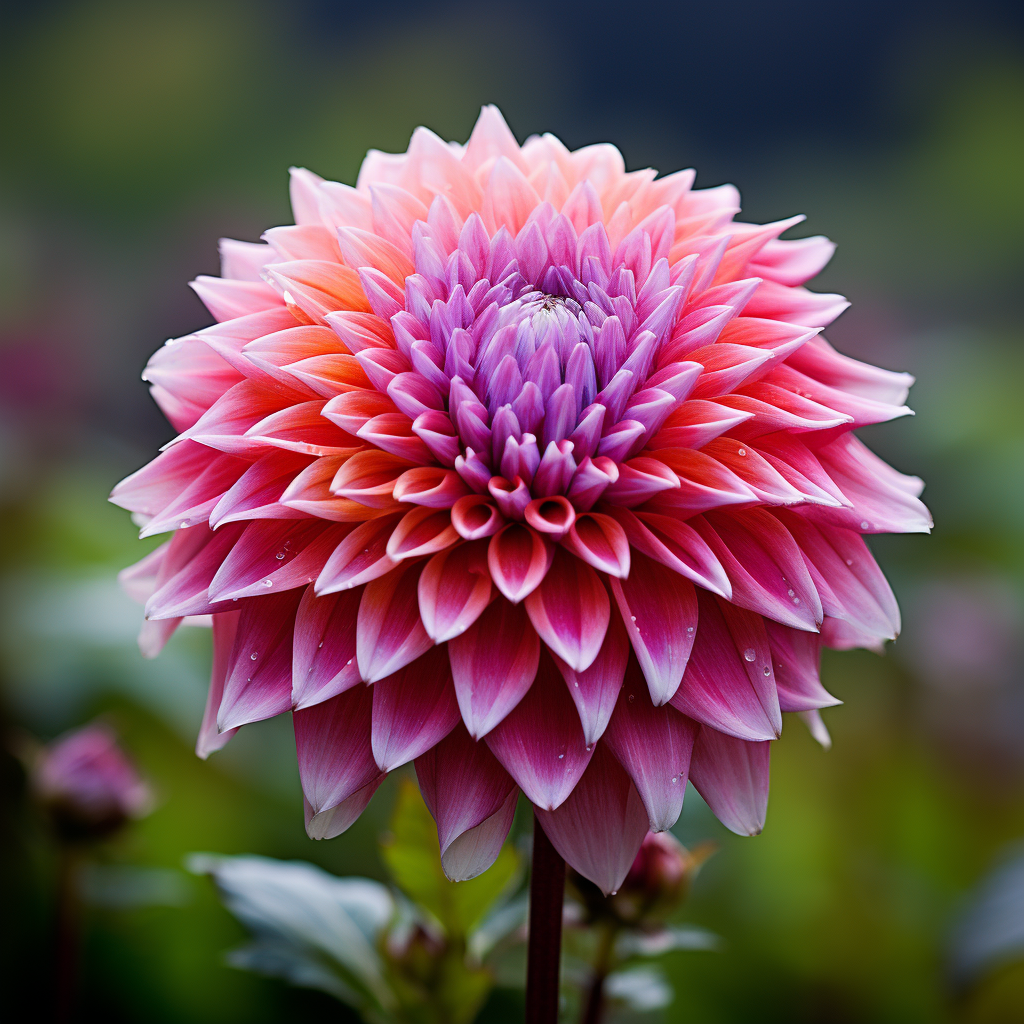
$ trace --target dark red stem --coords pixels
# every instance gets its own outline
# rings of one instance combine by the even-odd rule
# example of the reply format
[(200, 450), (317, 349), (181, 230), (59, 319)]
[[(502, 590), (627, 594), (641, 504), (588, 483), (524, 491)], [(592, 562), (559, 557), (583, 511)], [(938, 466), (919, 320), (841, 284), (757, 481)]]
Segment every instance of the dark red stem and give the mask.
[(526, 1021), (530, 1024), (557, 1024), (559, 1004), (559, 975), (562, 921), (565, 879), (565, 862), (552, 845), (535, 816), (530, 893), (528, 956), (526, 991)]

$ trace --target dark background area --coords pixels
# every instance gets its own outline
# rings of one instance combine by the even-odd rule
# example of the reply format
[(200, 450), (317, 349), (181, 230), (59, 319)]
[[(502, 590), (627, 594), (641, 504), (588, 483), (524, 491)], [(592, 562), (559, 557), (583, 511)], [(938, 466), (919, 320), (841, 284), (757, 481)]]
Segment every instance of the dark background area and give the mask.
[[(698, 187), (733, 181), (744, 195), (744, 220), (769, 221), (802, 211), (809, 219), (790, 235), (827, 233), (840, 247), (815, 288), (846, 293), (854, 305), (827, 333), (840, 350), (916, 375), (915, 418), (862, 432), (899, 469), (926, 477), (935, 535), (877, 539), (876, 549), (905, 610), (905, 634), (882, 658), (859, 651), (827, 658), (824, 682), (847, 704), (825, 714), (836, 746), (822, 753), (794, 720), (775, 749), (769, 821), (762, 838), (742, 841), (719, 828), (692, 790), (677, 831), (685, 843), (712, 836), (722, 847), (699, 880), (686, 917), (724, 936), (724, 952), (678, 954), (670, 968), (679, 995), (668, 1021), (1004, 1021), (1024, 1013), (1024, 970), (1008, 966), (956, 999), (943, 979), (946, 934), (965, 896), (1009, 844), (1024, 838), (1024, 410), (1020, 278), (1024, 263), (1024, 15), (1017, 3), (980, 3), (485, 4), (127, 3), (92, 1), (4, 6), (0, 59), (0, 715), (7, 735), (47, 738), (102, 713), (114, 721), (160, 793), (158, 809), (104, 855), (107, 869), (132, 867), (135, 888), (89, 913), (87, 1005), (110, 1021), (276, 1021), (333, 1007), (224, 967), (220, 956), (241, 934), (203, 884), (181, 872), (182, 857), (193, 849), (309, 858), (339, 873), (382, 875), (374, 841), (387, 820), (388, 787), (349, 834), (324, 845), (306, 840), (287, 721), (252, 726), (206, 764), (191, 755), (208, 669), (208, 635), (182, 630), (157, 662), (144, 662), (134, 645), (140, 611), (117, 591), (115, 571), (146, 553), (125, 514), (104, 502), (111, 485), (147, 460), (171, 434), (138, 376), (159, 343), (209, 322), (186, 281), (217, 270), (217, 237), (256, 239), (266, 227), (289, 221), (286, 168), (292, 163), (352, 183), (365, 149), (403, 150), (416, 124), (464, 141), (483, 102), (498, 103), (518, 137), (551, 130), (571, 147), (612, 140), (632, 167), (698, 168)], [(44, 833), (25, 800), (21, 766), (4, 761), (0, 955), (8, 996), (45, 987), (51, 860)]]

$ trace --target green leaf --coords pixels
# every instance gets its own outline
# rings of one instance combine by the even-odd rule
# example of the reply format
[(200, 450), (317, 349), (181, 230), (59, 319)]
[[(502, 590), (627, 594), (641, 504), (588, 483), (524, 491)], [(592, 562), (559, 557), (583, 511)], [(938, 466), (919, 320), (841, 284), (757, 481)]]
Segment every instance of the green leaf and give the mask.
[(384, 858), (398, 887), (411, 899), (438, 920), (452, 939), (464, 939), (495, 901), (508, 891), (519, 870), (519, 857), (510, 843), (504, 846), (494, 864), (479, 877), (455, 884), (447, 879), (441, 867), (439, 845), (435, 824), (414, 782), (406, 778), (401, 785), (390, 827), (390, 835), (382, 843)]

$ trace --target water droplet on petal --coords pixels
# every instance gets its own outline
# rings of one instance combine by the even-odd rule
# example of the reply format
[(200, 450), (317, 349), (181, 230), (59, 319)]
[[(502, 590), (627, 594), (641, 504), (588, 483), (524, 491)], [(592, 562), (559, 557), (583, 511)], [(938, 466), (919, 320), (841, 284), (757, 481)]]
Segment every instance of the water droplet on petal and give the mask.
[(558, 757), (559, 760), (564, 759), (564, 753), (560, 753), (559, 752)]
[(846, 565), (850, 568), (853, 564), (853, 560), (851, 559), (846, 559)]
[(747, 453), (745, 448), (739, 448), (737, 452), (738, 456), (745, 456)]
[(274, 584), (272, 579), (266, 577), (262, 582), (263, 587), (273, 587)]
[(755, 650), (752, 648), (747, 648), (743, 653), (744, 659), (748, 662), (752, 662), (755, 660), (756, 654)]
[(633, 694), (629, 694), (628, 697), (628, 701), (632, 703), (635, 699), (635, 695)]
[(689, 634), (693, 634), (695, 630), (694, 625), (693, 627), (692, 625), (687, 627), (686, 632)]
[(323, 647), (323, 641), (320, 641), (318, 645), (318, 649)]
[(787, 594), (791, 597), (795, 596), (795, 591), (792, 589), (788, 589)]
[(860, 526), (861, 530), (869, 530), (870, 526), (869, 522), (865, 520), (866, 521), (861, 521)]
[(259, 654), (255, 651), (253, 651), (250, 656), (250, 659), (253, 661), (257, 660)]
[(771, 674), (771, 670), (770, 666), (765, 666), (763, 670), (764, 675), (766, 676), (770, 676)]
[(800, 605), (800, 601), (799, 597), (794, 596), (792, 599), (792, 603), (795, 605)]
[(286, 556), (286, 551), (280, 551), (274, 556), (278, 560), (283, 560)]

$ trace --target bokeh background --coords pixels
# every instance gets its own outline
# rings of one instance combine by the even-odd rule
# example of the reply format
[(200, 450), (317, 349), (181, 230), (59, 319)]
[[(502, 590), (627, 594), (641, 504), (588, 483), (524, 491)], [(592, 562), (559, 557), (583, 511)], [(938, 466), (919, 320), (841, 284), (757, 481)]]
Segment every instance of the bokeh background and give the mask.
[[(706, 3), (663, 2), (362, 4), (87, 0), (4, 5), (0, 60), (0, 722), (6, 737), (49, 737), (102, 713), (114, 722), (160, 794), (158, 810), (106, 853), (88, 920), (86, 1008), (110, 1021), (263, 1022), (334, 1010), (326, 1000), (225, 968), (221, 953), (241, 936), (205, 884), (181, 872), (182, 857), (195, 850), (306, 858), (343, 874), (382, 875), (375, 842), (388, 817), (387, 788), (351, 832), (324, 845), (306, 840), (287, 721), (251, 726), (206, 764), (191, 754), (208, 672), (208, 634), (183, 629), (157, 662), (143, 661), (134, 644), (140, 612), (115, 586), (115, 571), (145, 554), (125, 513), (104, 503), (111, 484), (146, 461), (171, 434), (138, 376), (153, 348), (210, 320), (185, 282), (216, 270), (219, 235), (255, 240), (266, 227), (289, 221), (286, 167), (294, 163), (351, 183), (366, 148), (402, 149), (416, 124), (464, 141), (482, 102), (498, 102), (519, 138), (550, 129), (571, 145), (615, 141), (630, 167), (698, 167), (698, 185), (738, 184), (749, 221), (808, 214), (792, 235), (828, 233), (840, 248), (816, 287), (847, 294), (854, 303), (828, 333), (840, 350), (916, 375), (915, 418), (862, 432), (897, 468), (926, 477), (935, 534), (873, 541), (904, 608), (904, 636), (882, 657), (858, 651), (826, 658), (825, 683), (847, 704), (825, 713), (836, 747), (823, 753), (794, 719), (775, 748), (768, 825), (760, 839), (741, 840), (723, 831), (692, 791), (676, 832), (685, 843), (714, 837), (722, 846), (697, 883), (686, 917), (724, 937), (723, 952), (678, 954), (669, 966), (678, 997), (666, 1020), (713, 1022), (998, 1021), (1024, 1018), (1024, 970), (1006, 966), (969, 993), (952, 992), (943, 973), (947, 932), (970, 889), (1024, 832), (1024, 338), (1019, 283), (1024, 263), (1024, 15), (1012, 2)], [(0, 953), (6, 1002), (46, 987), (51, 855), (15, 757), (4, 754)]]

